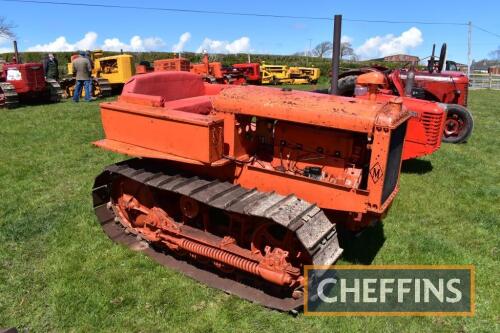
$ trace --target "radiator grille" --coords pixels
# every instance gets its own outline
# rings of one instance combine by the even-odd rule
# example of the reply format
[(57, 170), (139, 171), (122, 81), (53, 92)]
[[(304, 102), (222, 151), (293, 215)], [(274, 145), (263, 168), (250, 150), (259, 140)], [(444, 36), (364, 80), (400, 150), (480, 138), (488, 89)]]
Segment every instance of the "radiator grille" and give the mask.
[(426, 134), (426, 138), (427, 144), (432, 145), (436, 145), (440, 142), (440, 138), (442, 134), (440, 130), (442, 121), (444, 116), (444, 112), (439, 114), (424, 112), (422, 115), (421, 120), (423, 124)]
[(42, 70), (39, 69), (42, 67), (35, 66), (37, 67), (26, 68), (25, 72), (24, 73), (27, 84), (29, 86), (33, 89), (37, 90), (45, 88), (45, 83), (44, 74)]
[(407, 126), (407, 122), (403, 123), (391, 133), (388, 157), (385, 174), (382, 195), (382, 203), (384, 203), (394, 190), (397, 184), (399, 176), (400, 171), (401, 159), (403, 147), (406, 131)]

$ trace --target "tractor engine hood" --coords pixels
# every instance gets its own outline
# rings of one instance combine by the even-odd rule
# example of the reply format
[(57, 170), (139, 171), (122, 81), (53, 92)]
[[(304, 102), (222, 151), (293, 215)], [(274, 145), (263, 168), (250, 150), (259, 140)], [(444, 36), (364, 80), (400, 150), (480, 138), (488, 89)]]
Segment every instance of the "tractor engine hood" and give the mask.
[(309, 92), (271, 89), (265, 87), (245, 86), (222, 90), (218, 95), (213, 97), (213, 106), (216, 111), (275, 119), (358, 132), (367, 133), (372, 133), (375, 126), (394, 128), (409, 118), (410, 114), (402, 105), (401, 99), (396, 97), (387, 102), (376, 102), (344, 97), (334, 96)]

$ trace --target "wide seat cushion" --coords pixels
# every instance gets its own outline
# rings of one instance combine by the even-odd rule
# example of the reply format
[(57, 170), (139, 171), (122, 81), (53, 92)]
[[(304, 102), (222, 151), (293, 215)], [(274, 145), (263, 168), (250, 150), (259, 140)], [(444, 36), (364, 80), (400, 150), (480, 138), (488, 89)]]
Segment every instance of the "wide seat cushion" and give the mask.
[(169, 101), (164, 103), (164, 107), (166, 108), (193, 113), (202, 114), (209, 114), (212, 109), (212, 104), (209, 96), (203, 95), (204, 96), (199, 96), (181, 99)]
[(174, 100), (183, 99), (199, 96), (205, 94), (205, 89), (202, 77), (196, 74), (188, 72), (162, 71), (139, 75), (137, 75), (130, 79), (125, 85), (123, 89), (122, 95), (133, 94), (141, 95), (158, 96), (162, 97), (162, 100), (166, 102)]

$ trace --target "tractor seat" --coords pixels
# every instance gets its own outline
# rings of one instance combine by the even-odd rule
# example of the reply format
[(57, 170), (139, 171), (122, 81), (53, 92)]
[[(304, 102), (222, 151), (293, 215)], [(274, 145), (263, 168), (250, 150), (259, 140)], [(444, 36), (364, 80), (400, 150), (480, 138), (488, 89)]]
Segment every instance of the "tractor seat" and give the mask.
[(170, 101), (180, 99), (189, 98), (206, 94), (205, 93), (204, 84), (201, 76), (188, 72), (166, 71), (159, 71), (161, 72), (156, 72), (134, 76), (126, 83), (123, 89), (122, 95), (126, 95), (130, 93), (141, 95), (154, 96), (159, 96), (165, 101)]
[(200, 114), (205, 114), (203, 115), (209, 114), (212, 109), (212, 104), (209, 96), (205, 95), (201, 95), (203, 96), (199, 96), (175, 100), (164, 102), (164, 107), (167, 108), (182, 111)]
[(207, 87), (201, 76), (189, 72), (171, 71), (161, 71), (151, 73), (133, 76), (124, 86), (120, 100), (129, 103), (159, 107), (200, 114), (209, 114), (212, 109), (212, 105), (208, 95), (212, 95), (220, 91), (222, 87)]

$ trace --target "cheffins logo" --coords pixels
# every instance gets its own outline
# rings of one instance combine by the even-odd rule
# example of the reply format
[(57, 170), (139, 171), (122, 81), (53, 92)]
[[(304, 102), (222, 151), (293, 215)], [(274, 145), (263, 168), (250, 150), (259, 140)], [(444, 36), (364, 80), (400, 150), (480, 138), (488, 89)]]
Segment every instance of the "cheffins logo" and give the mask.
[(305, 287), (305, 304), (304, 311), (306, 315), (324, 315), (339, 316), (356, 315), (379, 316), (383, 315), (390, 316), (474, 316), (474, 266), (399, 266), (306, 266), (305, 271), (306, 280)]

